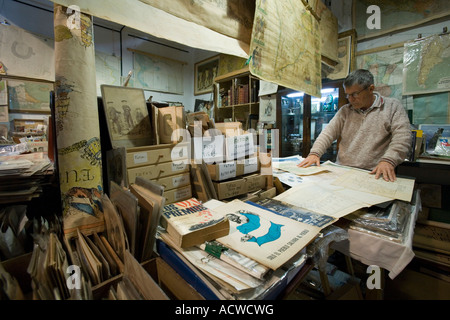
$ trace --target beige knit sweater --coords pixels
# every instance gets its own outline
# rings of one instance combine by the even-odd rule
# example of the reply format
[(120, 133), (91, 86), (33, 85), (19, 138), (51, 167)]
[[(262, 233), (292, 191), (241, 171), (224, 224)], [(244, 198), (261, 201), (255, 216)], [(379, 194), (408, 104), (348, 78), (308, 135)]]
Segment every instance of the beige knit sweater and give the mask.
[(391, 163), (395, 167), (399, 164), (404, 161), (411, 147), (411, 131), (409, 119), (406, 112), (401, 104), (399, 100), (380, 96), (378, 93), (375, 93), (377, 99), (371, 107), (365, 111), (355, 109), (349, 104), (343, 105), (321, 133), (311, 149), (310, 154), (314, 154), (321, 157), (332, 142), (340, 138), (338, 155), (336, 162), (343, 165), (361, 168), (371, 170), (382, 160)]

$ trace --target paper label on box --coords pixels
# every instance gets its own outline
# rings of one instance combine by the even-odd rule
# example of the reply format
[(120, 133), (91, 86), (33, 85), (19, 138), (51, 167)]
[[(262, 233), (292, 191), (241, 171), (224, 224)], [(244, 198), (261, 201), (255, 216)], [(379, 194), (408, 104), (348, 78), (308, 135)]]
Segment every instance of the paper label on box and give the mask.
[(258, 170), (258, 158), (256, 157), (252, 157), (254, 158), (245, 159), (244, 162), (244, 174), (252, 173)]
[(219, 170), (219, 178), (220, 180), (224, 180), (230, 178), (236, 177), (236, 164), (233, 160), (233, 162), (223, 163), (218, 164)]
[(224, 158), (224, 138), (223, 134), (218, 136), (206, 137), (197, 137), (193, 138), (194, 142), (194, 155), (195, 163), (201, 163), (203, 159), (208, 165), (215, 162), (222, 162)]
[(148, 162), (147, 152), (141, 152), (133, 155), (133, 159), (135, 165), (136, 164), (144, 163)]
[(187, 174), (182, 176), (176, 177), (175, 176), (172, 180), (172, 183), (174, 187), (178, 187), (183, 186), (187, 184), (188, 184), (189, 180), (189, 175)]
[(189, 197), (192, 195), (190, 185), (189, 187), (183, 188), (179, 190), (175, 191), (174, 196), (174, 200), (177, 201), (188, 198)]
[(176, 161), (181, 161), (189, 157), (188, 149), (189, 145), (186, 143), (180, 143), (178, 144), (172, 148), (171, 153), (171, 160), (175, 162)]
[(237, 136), (227, 137), (226, 140), (226, 151), (227, 159), (236, 159), (243, 158), (247, 155), (250, 155), (254, 153), (254, 149), (253, 134), (249, 133), (251, 134), (246, 134)]
[(182, 162), (178, 163), (174, 162), (172, 162), (172, 172), (181, 171), (185, 169), (186, 168), (186, 164)]

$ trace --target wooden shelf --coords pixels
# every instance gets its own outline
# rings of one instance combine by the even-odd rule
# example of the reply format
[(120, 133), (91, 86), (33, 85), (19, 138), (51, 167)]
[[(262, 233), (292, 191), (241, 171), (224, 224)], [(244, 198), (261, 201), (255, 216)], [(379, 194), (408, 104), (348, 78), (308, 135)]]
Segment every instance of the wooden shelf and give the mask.
[(238, 107), (247, 107), (257, 105), (259, 105), (259, 102), (253, 102), (249, 103), (239, 104), (228, 106), (222, 106), (217, 109), (224, 109), (228, 108), (230, 109)]
[(230, 105), (224, 105), (216, 108), (215, 117), (216, 122), (222, 122), (226, 118), (230, 118), (234, 121), (241, 119), (243, 114), (248, 112), (250, 114), (259, 114), (259, 102), (254, 100), (258, 100), (259, 80), (258, 78), (251, 75), (248, 66), (217, 77), (214, 80), (218, 86), (218, 90), (215, 91), (215, 100), (218, 104), (219, 99), (223, 97), (223, 102), (227, 103), (231, 102), (254, 101)]

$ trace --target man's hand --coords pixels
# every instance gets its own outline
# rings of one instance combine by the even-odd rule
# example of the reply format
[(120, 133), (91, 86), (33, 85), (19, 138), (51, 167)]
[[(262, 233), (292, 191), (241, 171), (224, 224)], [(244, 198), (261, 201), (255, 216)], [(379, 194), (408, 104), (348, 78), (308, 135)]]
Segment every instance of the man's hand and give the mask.
[(296, 165), (300, 167), (305, 167), (305, 168), (310, 166), (314, 164), (317, 166), (320, 166), (320, 159), (318, 156), (314, 155), (308, 155), (300, 164)]
[(390, 163), (384, 161), (380, 161), (378, 165), (369, 173), (372, 174), (376, 174), (375, 178), (377, 179), (382, 175), (384, 180), (389, 182), (389, 181), (393, 182), (396, 181), (396, 176), (394, 168)]

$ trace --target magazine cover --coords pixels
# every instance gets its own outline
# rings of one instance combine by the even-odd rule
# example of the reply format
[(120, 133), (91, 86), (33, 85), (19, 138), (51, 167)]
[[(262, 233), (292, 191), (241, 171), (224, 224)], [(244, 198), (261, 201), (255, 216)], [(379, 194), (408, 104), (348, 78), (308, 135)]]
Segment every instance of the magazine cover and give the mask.
[(274, 270), (280, 267), (312, 241), (318, 234), (321, 228), (314, 226), (305, 224), (279, 215), (275, 213), (239, 200), (235, 200), (214, 209), (215, 211), (228, 218), (230, 222), (230, 230), (229, 235), (217, 239), (217, 241), (230, 248)]

